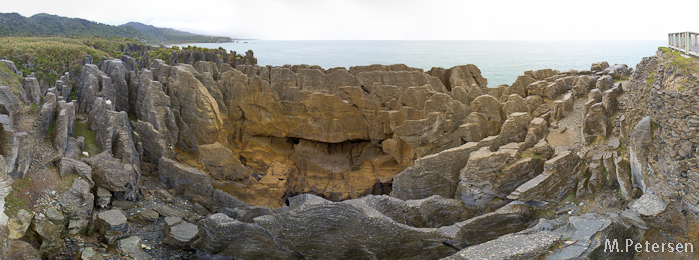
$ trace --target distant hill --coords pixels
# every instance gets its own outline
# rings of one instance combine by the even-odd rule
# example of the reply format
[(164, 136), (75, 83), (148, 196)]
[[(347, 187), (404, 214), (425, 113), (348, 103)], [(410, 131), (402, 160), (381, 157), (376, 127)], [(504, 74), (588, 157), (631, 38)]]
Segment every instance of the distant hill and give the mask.
[(168, 28), (160, 28), (136, 22), (130, 22), (119, 27), (131, 27), (133, 28), (157, 42), (178, 43), (190, 43), (213, 42), (230, 42), (233, 40), (228, 37), (220, 37), (200, 35), (191, 33)]
[(25, 17), (17, 13), (0, 13), (0, 37), (15, 36), (35, 37), (33, 36), (90, 37), (96, 36), (103, 37), (113, 37), (137, 39), (145, 43), (194, 43), (217, 42), (228, 42), (232, 40), (227, 37), (217, 37), (200, 35), (169, 29), (159, 28), (148, 25), (133, 22), (119, 26), (115, 26), (98, 23), (78, 18), (70, 18), (41, 13), (30, 17)]
[(131, 38), (145, 40), (146, 36), (133, 28), (113, 26), (94, 22), (78, 18), (69, 18), (41, 13), (27, 18), (17, 13), (0, 13), (0, 36), (61, 36), (65, 37), (78, 36), (92, 37), (90, 36)]

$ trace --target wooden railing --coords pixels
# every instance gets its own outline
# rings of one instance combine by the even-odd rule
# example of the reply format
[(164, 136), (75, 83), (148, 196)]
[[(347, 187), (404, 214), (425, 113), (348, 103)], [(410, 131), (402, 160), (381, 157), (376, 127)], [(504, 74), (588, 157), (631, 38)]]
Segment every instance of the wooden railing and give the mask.
[(669, 33), (668, 38), (668, 44), (669, 48), (679, 51), (683, 52), (687, 55), (691, 55), (699, 58), (699, 33), (691, 32), (680, 32), (678, 33)]

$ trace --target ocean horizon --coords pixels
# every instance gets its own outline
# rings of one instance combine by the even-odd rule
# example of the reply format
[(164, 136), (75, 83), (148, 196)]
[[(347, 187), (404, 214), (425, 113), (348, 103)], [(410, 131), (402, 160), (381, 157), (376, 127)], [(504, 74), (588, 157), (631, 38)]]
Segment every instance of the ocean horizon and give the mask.
[(222, 48), (242, 54), (248, 50), (252, 50), (260, 66), (270, 65), (277, 66), (303, 64), (318, 65), (324, 68), (345, 67), (378, 64), (404, 64), (427, 71), (434, 67), (450, 68), (457, 65), (474, 64), (481, 70), (483, 76), (488, 79), (488, 87), (494, 87), (503, 84), (511, 85), (526, 70), (551, 69), (562, 71), (567, 70), (589, 70), (592, 63), (605, 61), (611, 64), (625, 64), (634, 69), (643, 57), (653, 56), (658, 47), (667, 46), (667, 41), (659, 40), (627, 41), (374, 41), (354, 40), (332, 41), (328, 40), (308, 41), (240, 40), (239, 42), (218, 43), (177, 44), (176, 46), (186, 46), (190, 45), (208, 48)]

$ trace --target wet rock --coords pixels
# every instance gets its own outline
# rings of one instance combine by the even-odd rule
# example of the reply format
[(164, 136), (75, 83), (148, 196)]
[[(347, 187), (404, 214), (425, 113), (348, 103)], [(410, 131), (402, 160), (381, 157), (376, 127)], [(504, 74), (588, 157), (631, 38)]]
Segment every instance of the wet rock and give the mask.
[(111, 244), (124, 235), (128, 234), (129, 227), (127, 222), (127, 218), (121, 210), (117, 209), (113, 209), (98, 213), (95, 225), (98, 232), (102, 235), (105, 240), (107, 244)]
[(646, 116), (639, 121), (630, 134), (629, 157), (631, 172), (631, 179), (632, 187), (641, 189), (645, 194), (646, 186), (645, 170), (648, 159), (649, 146), (651, 141), (651, 116)]
[(120, 163), (118, 160), (111, 156), (109, 152), (105, 151), (97, 155), (83, 159), (83, 161), (92, 167), (92, 176), (94, 181), (97, 186), (101, 186), (114, 193), (117, 199), (124, 198), (122, 199), (135, 200), (138, 196), (138, 191), (139, 187), (138, 182), (140, 175), (131, 164)]
[(183, 248), (188, 248), (191, 244), (196, 238), (199, 231), (198, 226), (187, 222), (182, 222), (182, 223), (166, 228), (165, 238), (162, 241), (166, 243), (175, 246)]
[(147, 210), (142, 210), (138, 212), (130, 217), (129, 216), (129, 221), (137, 222), (138, 223), (143, 225), (147, 225), (154, 222), (158, 220), (160, 216), (160, 214), (154, 210), (146, 209)]
[(18, 239), (24, 237), (28, 229), (31, 224), (34, 217), (33, 213), (30, 212), (24, 209), (20, 209), (17, 213), (17, 216), (9, 219), (7, 225), (9, 232), (8, 239)]
[(137, 260), (142, 260), (153, 259), (153, 257), (141, 250), (141, 238), (137, 236), (132, 236), (127, 238), (119, 240), (118, 243), (118, 251), (123, 254)]
[(644, 216), (656, 216), (666, 210), (667, 204), (662, 198), (657, 195), (648, 193), (647, 194), (643, 194), (640, 198), (630, 203), (629, 208), (634, 210), (640, 214)]

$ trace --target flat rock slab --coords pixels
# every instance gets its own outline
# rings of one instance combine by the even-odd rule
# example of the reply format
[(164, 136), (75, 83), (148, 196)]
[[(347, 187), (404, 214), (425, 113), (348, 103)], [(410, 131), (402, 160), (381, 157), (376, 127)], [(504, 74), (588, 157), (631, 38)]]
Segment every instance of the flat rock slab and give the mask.
[(451, 256), (444, 258), (444, 260), (479, 259), (534, 259), (546, 252), (555, 243), (561, 240), (563, 234), (547, 231), (544, 231), (526, 235), (522, 234), (509, 234), (488, 242), (466, 248)]
[(164, 241), (167, 243), (178, 246), (185, 247), (189, 246), (194, 239), (196, 238), (199, 231), (198, 226), (187, 222), (183, 222), (171, 227), (167, 233)]

